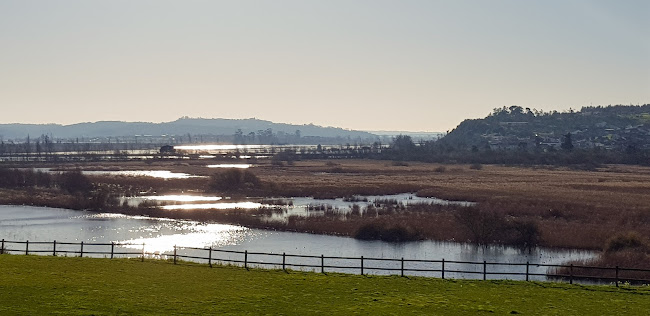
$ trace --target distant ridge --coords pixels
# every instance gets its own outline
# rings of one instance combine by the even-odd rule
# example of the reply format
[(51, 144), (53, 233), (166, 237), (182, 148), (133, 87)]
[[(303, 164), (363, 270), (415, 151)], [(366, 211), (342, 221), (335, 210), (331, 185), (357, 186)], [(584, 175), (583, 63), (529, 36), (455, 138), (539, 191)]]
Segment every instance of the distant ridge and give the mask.
[(174, 121), (158, 123), (140, 122), (105, 121), (78, 123), (69, 125), (53, 124), (0, 124), (0, 136), (4, 139), (24, 138), (28, 135), (35, 137), (42, 135), (51, 135), (57, 138), (95, 137), (107, 137), (112, 136), (121, 137), (139, 135), (151, 135), (155, 136), (168, 135), (184, 135), (188, 134), (197, 135), (232, 135), (239, 130), (244, 134), (255, 133), (261, 130), (271, 129), (275, 133), (281, 132), (294, 135), (299, 129), (301, 136), (330, 137), (371, 138), (376, 136), (368, 132), (351, 130), (333, 127), (326, 127), (310, 124), (301, 125), (281, 123), (276, 123), (269, 121), (252, 118), (246, 119), (224, 119), (220, 118), (210, 119), (184, 117)]
[(389, 137), (395, 137), (401, 135), (409, 136), (413, 139), (430, 140), (434, 140), (444, 136), (445, 133), (439, 132), (424, 132), (402, 131), (386, 131), (382, 130), (380, 131), (368, 131), (368, 132), (378, 136)]

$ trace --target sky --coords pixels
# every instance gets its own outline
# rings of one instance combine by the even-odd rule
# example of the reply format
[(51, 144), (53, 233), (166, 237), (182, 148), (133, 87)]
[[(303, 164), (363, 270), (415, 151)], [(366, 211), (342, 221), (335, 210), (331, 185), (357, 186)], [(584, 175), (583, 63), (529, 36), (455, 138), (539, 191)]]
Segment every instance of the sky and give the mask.
[(184, 116), (210, 118), (255, 118), (294, 124), (313, 124), (362, 130), (449, 131), (465, 119), (484, 117), (497, 107), (516, 105), (550, 111), (593, 105), (650, 104), (650, 0), (554, 0), (532, 1), (506, 0), (393, 0), (260, 1), (176, 0), (75, 0), (0, 0), (0, 123), (72, 123), (106, 120), (169, 122)]

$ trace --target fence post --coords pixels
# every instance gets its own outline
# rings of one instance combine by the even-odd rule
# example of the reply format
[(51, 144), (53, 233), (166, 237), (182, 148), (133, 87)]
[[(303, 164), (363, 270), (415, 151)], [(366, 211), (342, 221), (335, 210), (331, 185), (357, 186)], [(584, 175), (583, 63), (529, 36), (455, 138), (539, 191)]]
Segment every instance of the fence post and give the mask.
[(141, 262), (144, 262), (145, 252), (145, 243), (143, 243), (142, 247), (142, 251)]
[(361, 256), (361, 265), (360, 267), (361, 271), (361, 275), (364, 275), (364, 258), (365, 257)]
[(442, 262), (442, 267), (441, 269), (442, 279), (445, 279), (445, 260), (443, 257)]
[(173, 262), (175, 265), (177, 262), (177, 247), (178, 246), (174, 245), (174, 249)]
[(486, 280), (486, 275), (487, 275), (486, 271), (486, 267), (487, 265), (485, 260), (484, 259), (483, 266), (483, 280)]
[(324, 274), (325, 274), (324, 267), (324, 256), (322, 253), (321, 258), (321, 273)]
[(526, 264), (526, 281), (529, 281), (529, 261), (527, 261)]
[(248, 253), (246, 249), (244, 255), (244, 265), (245, 269), (247, 269), (248, 271), (247, 262)]
[(114, 242), (111, 242), (111, 249), (110, 258), (113, 259), (114, 257), (114, 246), (115, 246)]
[(618, 264), (615, 268), (615, 277), (616, 287), (620, 286), (619, 285), (619, 267)]
[(28, 255), (29, 242), (27, 239), (26, 244), (25, 255)]
[(1, 242), (0, 254), (4, 254), (5, 250), (5, 239), (3, 238)]
[(208, 249), (209, 253), (209, 267), (213, 268), (212, 267), (212, 247), (211, 247)]
[(56, 240), (54, 240), (53, 243), (53, 256), (56, 256)]
[(570, 284), (573, 284), (573, 264), (570, 264)]
[(402, 256), (401, 261), (401, 277), (404, 277), (404, 259)]
[(283, 251), (282, 260), (282, 270), (286, 272), (285, 264), (286, 260), (286, 255)]

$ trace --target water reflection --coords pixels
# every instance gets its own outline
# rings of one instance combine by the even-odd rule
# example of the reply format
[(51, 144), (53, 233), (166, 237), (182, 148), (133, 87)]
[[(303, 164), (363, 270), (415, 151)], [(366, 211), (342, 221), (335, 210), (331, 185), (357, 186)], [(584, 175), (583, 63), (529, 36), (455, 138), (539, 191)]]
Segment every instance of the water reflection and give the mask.
[(208, 168), (231, 168), (246, 169), (251, 167), (253, 165), (249, 164), (215, 164), (211, 165), (207, 165)]
[(88, 175), (99, 175), (122, 176), (128, 176), (137, 177), (142, 176), (159, 178), (168, 179), (182, 179), (204, 177), (192, 175), (185, 173), (178, 173), (165, 170), (136, 170), (134, 171), (82, 171), (83, 174)]
[(175, 149), (180, 150), (192, 150), (215, 151), (223, 151), (244, 150), (256, 149), (267, 148), (271, 148), (271, 145), (230, 145), (226, 144), (216, 145), (210, 145), (204, 144), (202, 145), (194, 145), (174, 146)]
[(164, 195), (160, 196), (147, 196), (141, 197), (142, 199), (162, 201), (187, 202), (213, 201), (222, 200), (222, 197), (214, 196), (207, 196), (185, 195)]
[(263, 207), (273, 207), (270, 205), (265, 205), (260, 203), (254, 202), (225, 202), (223, 203), (197, 204), (189, 204), (167, 205), (161, 206), (162, 209), (171, 210), (187, 210), (192, 209), (196, 210), (201, 209), (216, 209), (220, 210), (233, 209), (255, 209)]
[[(135, 170), (131, 171), (109, 170), (94, 170), (90, 171), (86, 170), (81, 170), (82, 174), (87, 175), (98, 175), (121, 176), (127, 176), (138, 177), (142, 176), (159, 178), (170, 179), (185, 179), (190, 178), (205, 177), (201, 176), (192, 175), (185, 173), (181, 173), (173, 172), (166, 170)], [(41, 172), (53, 174), (58, 174), (64, 171), (56, 171), (51, 168), (30, 168), (37, 172)]]
[(157, 236), (158, 237), (137, 238), (121, 241), (121, 243), (127, 243), (132, 245), (127, 247), (141, 250), (143, 244), (146, 253), (159, 254), (168, 253), (173, 251), (175, 245), (193, 245), (193, 247), (219, 247), (239, 242), (246, 237), (245, 228), (230, 225), (214, 224), (204, 226), (200, 227), (199, 231)]
[(269, 219), (276, 220), (284, 220), (290, 216), (317, 216), (322, 215), (327, 211), (335, 211), (341, 214), (350, 213), (354, 207), (366, 208), (370, 206), (392, 205), (439, 204), (451, 204), (469, 206), (475, 203), (462, 201), (451, 201), (428, 197), (419, 197), (412, 193), (376, 196), (356, 196), (351, 198), (325, 199), (317, 199), (310, 197), (300, 197), (273, 199), (249, 198), (244, 201), (238, 202), (199, 204), (193, 202), (222, 200), (222, 197), (215, 197), (184, 195), (147, 196), (122, 198), (130, 205), (136, 206), (146, 200), (155, 200), (163, 202), (174, 202), (174, 205), (164, 205), (165, 209), (240, 209), (256, 209), (264, 207), (284, 210), (284, 212), (274, 212)]
[[(379, 241), (364, 241), (343, 237), (250, 229), (241, 226), (191, 221), (75, 211), (62, 209), (21, 206), (0, 206), (0, 239), (19, 241), (45, 241), (99, 243), (129, 243), (126, 249), (130, 249), (131, 256), (139, 256), (143, 247), (146, 255), (153, 258), (168, 258), (173, 252), (175, 245), (186, 247), (205, 248), (209, 247), (220, 250), (244, 251), (277, 254), (273, 256), (250, 254), (248, 260), (271, 264), (261, 266), (268, 268), (279, 268), (282, 253), (298, 255), (352, 257), (352, 259), (327, 259), (327, 265), (359, 267), (358, 257), (374, 258), (438, 260), (442, 259), (459, 261), (525, 263), (530, 261), (530, 273), (545, 273), (546, 269), (535, 264), (560, 264), (572, 260), (591, 258), (595, 256), (594, 252), (536, 248), (530, 254), (510, 247), (494, 246), (486, 248), (452, 242), (422, 241), (399, 243), (390, 243)], [(196, 257), (184, 259), (205, 263), (208, 255), (208, 249), (180, 249), (179, 254)], [(243, 260), (243, 253), (215, 252), (212, 258), (220, 262), (231, 260)], [(321, 259), (290, 257), (286, 264), (319, 266)], [(398, 261), (375, 261), (367, 258), (366, 267), (399, 268)], [(408, 262), (405, 269), (439, 269), (439, 263)], [(489, 272), (521, 272), (522, 266), (503, 266), (490, 266)], [(79, 245), (57, 245), (57, 250), (73, 255), (79, 251)], [(481, 271), (481, 265), (456, 267), (448, 263), (447, 270)], [(450, 273), (446, 276), (454, 278), (481, 278), (480, 274)], [(30, 251), (44, 250), (49, 255), (52, 245), (30, 244)], [(105, 246), (86, 245), (86, 255), (91, 251), (107, 251)], [(360, 273), (356, 268), (333, 268), (327, 270), (350, 273)], [(411, 272), (410, 275), (440, 276), (435, 272)], [(366, 270), (369, 274), (389, 274), (387, 270)], [(490, 276), (490, 278), (505, 278), (521, 279), (521, 276)], [(533, 280), (545, 280), (545, 276), (534, 276)], [(318, 268), (304, 268), (308, 270), (318, 270)]]
[(535, 248), (532, 253), (523, 253), (515, 248), (499, 246), (494, 246), (486, 248), (453, 242), (421, 241), (401, 243), (391, 243), (379, 241), (363, 241), (345, 237), (249, 229), (241, 226), (183, 220), (166, 219), (76, 211), (61, 209), (24, 206), (0, 206), (0, 239), (23, 241), (28, 240), (32, 241), (103, 242), (125, 242), (137, 244), (133, 248), (140, 249), (143, 242), (148, 253), (159, 252), (168, 252), (173, 249), (174, 245), (196, 247), (211, 247), (227, 250), (299, 254), (306, 255), (346, 256), (357, 257), (362, 256), (380, 258), (436, 259), (499, 262), (523, 262), (557, 264), (572, 260), (594, 257), (594, 252)]
[[(299, 145), (262, 145), (258, 144), (244, 145), (222, 144), (201, 144), (199, 145), (186, 145), (174, 146), (174, 149), (184, 151), (214, 152), (231, 152), (235, 151), (244, 152), (277, 151), (275, 152), (285, 149), (298, 149), (302, 148), (307, 149), (311, 148), (315, 149), (319, 145), (307, 145), (303, 144)], [(323, 146), (321, 147), (328, 148), (332, 146)]]
[(341, 210), (345, 209), (349, 210), (355, 205), (362, 207), (366, 207), (371, 205), (386, 204), (400, 204), (408, 206), (414, 204), (439, 204), (446, 205), (450, 204), (468, 206), (476, 203), (463, 201), (452, 201), (429, 197), (420, 197), (412, 193), (405, 193), (401, 194), (366, 196), (355, 196), (351, 198), (323, 199), (317, 199), (310, 197), (295, 197), (290, 199), (293, 205), (293, 209), (301, 208), (305, 209), (310, 207), (323, 205), (327, 208)]

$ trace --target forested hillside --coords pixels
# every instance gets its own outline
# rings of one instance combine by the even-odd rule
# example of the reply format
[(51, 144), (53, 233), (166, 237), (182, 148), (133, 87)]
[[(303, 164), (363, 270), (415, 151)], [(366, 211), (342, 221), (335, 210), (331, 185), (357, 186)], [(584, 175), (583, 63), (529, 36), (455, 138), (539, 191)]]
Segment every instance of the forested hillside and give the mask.
[(443, 138), (443, 142), (462, 147), (469, 147), (499, 149), (530, 149), (534, 147), (549, 150), (572, 146), (576, 148), (598, 148), (620, 150), (629, 150), (650, 149), (650, 104), (639, 106), (626, 106), (622, 105), (610, 106), (583, 107), (580, 111), (570, 110), (566, 112), (543, 112), (533, 109), (514, 106), (494, 109), (486, 118), (480, 119), (466, 120)]

